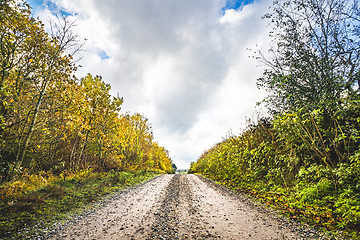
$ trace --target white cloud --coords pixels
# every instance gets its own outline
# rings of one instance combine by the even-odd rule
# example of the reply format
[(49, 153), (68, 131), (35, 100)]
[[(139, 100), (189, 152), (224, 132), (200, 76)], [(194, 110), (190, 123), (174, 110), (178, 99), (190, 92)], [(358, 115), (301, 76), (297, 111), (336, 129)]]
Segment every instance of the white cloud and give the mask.
[(225, 23), (238, 24), (247, 19), (252, 17), (254, 13), (255, 9), (254, 10), (253, 5), (246, 5), (245, 7), (240, 10), (230, 9), (225, 11), (224, 17), (220, 18), (220, 23)]
[[(89, 39), (85, 46), (87, 51), (83, 53), (82, 68), (78, 74), (84, 76), (87, 72), (102, 75), (104, 80), (112, 85), (112, 91), (124, 97), (124, 111), (138, 112), (148, 117), (153, 126), (155, 138), (162, 145), (169, 150), (172, 158), (179, 168), (185, 168), (203, 152), (222, 139), (231, 128), (235, 133), (242, 127), (246, 117), (251, 117), (255, 110), (255, 103), (263, 98), (264, 93), (256, 89), (256, 80), (262, 70), (256, 67), (257, 62), (247, 57), (252, 53), (245, 50), (247, 48), (255, 48), (255, 44), (262, 46), (267, 40), (266, 22), (261, 20), (272, 0), (259, 0), (238, 10), (228, 10), (223, 14), (222, 9), (225, 5), (226, 0), (188, 0), (184, 1), (164, 0), (151, 1), (133, 0), (129, 1), (121, 0), (52, 0), (68, 12), (76, 13), (77, 25), (76, 32), (83, 38)], [(49, 12), (36, 12), (43, 20)]]

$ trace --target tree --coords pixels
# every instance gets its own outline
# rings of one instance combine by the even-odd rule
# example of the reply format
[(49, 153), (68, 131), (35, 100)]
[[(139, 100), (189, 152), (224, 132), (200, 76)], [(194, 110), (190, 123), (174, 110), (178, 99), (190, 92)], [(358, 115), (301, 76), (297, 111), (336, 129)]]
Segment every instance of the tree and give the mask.
[[(65, 52), (68, 48), (73, 47), (77, 42), (76, 37), (71, 30), (74, 25), (74, 22), (70, 22), (65, 17), (62, 19), (58, 18), (59, 22), (56, 24), (52, 25), (52, 32), (50, 38), (41, 39), (41, 42), (37, 42), (35, 43), (43, 46), (40, 52), (34, 53), (40, 56), (38, 60), (39, 68), (33, 77), (37, 87), (37, 93), (33, 100), (34, 100), (34, 106), (29, 112), (29, 125), (23, 137), (23, 141), (19, 141), (19, 146), (16, 161), (21, 165), (23, 161), (32, 136), (36, 126), (40, 109), (41, 106), (51, 84), (55, 84), (58, 81), (68, 81), (70, 74), (74, 72), (74, 67), (71, 63), (72, 55), (66, 55)], [(80, 49), (79, 47), (76, 51)]]
[[(51, 22), (51, 34), (46, 33), (41, 21), (32, 18), (29, 5), (24, 2), (12, 0), (0, 2), (1, 20), (0, 29), (1, 33), (0, 42), (1, 53), (0, 58), (0, 115), (1, 125), (0, 134), (4, 140), (4, 155), (7, 159), (12, 158), (18, 168), (34, 163), (30, 156), (26, 157), (29, 147), (38, 145), (32, 140), (36, 131), (42, 131), (47, 118), (42, 116), (54, 107), (51, 96), (64, 82), (73, 81), (72, 75), (76, 68), (72, 59), (73, 54), (83, 46), (77, 42), (77, 36), (71, 32), (75, 24), (64, 17), (59, 17), (56, 22)], [(68, 54), (70, 48), (72, 53)]]
[(177, 167), (173, 162), (172, 167), (172, 169), (174, 173), (176, 172), (177, 168)]
[(101, 161), (105, 151), (104, 144), (107, 141), (110, 134), (115, 132), (115, 120), (118, 116), (123, 99), (119, 97), (111, 97), (110, 92), (111, 86), (102, 81), (100, 76), (93, 77), (89, 73), (87, 76), (81, 79), (80, 86), (84, 95), (83, 110), (81, 113), (83, 126), (80, 132), (83, 134), (84, 139), (79, 156), (80, 161), (90, 142), (91, 153), (98, 156), (99, 160)]
[(34, 71), (33, 62), (35, 57), (33, 53), (37, 52), (40, 45), (35, 42), (40, 43), (46, 36), (39, 23), (30, 17), (30, 7), (26, 4), (18, 4), (13, 0), (8, 0), (0, 2), (0, 54), (0, 122), (0, 136), (4, 139), (2, 149), (5, 156), (9, 151), (4, 151), (4, 146), (8, 144), (5, 140), (8, 135), (8, 130), (12, 128), (18, 128), (23, 121), (24, 115), (18, 113), (19, 110), (25, 110), (29, 96), (33, 93), (34, 89), (29, 79)]
[(46, 32), (42, 22), (32, 17), (29, 5), (25, 1), (9, 0), (0, 0), (0, 178), (4, 180), (19, 176), (25, 171), (34, 172), (45, 170), (58, 174), (63, 172), (90, 167), (101, 169), (158, 169), (167, 172), (171, 171), (171, 160), (167, 151), (153, 140), (153, 133), (147, 119), (139, 114), (128, 114), (120, 115), (120, 108), (123, 102), (121, 97), (113, 97), (110, 93), (110, 85), (105, 83), (101, 77), (88, 75), (78, 80), (75, 76), (76, 66), (72, 56), (83, 47), (72, 32), (74, 24), (65, 17), (60, 17), (54, 22), (50, 22), (50, 33)]
[(262, 77), (258, 79), (258, 86), (266, 89), (271, 93), (266, 100), (270, 109), (274, 113), (284, 110), (296, 110), (302, 108), (313, 110), (321, 107), (331, 111), (339, 105), (339, 100), (345, 96), (353, 94), (359, 94), (360, 74), (360, 12), (358, 0), (285, 0), (283, 1), (274, 1), (273, 14), (267, 14), (264, 18), (269, 18), (274, 26), (273, 30), (270, 34), (273, 44), (269, 51), (271, 56), (266, 58), (261, 51), (259, 56), (268, 68), (264, 72)]

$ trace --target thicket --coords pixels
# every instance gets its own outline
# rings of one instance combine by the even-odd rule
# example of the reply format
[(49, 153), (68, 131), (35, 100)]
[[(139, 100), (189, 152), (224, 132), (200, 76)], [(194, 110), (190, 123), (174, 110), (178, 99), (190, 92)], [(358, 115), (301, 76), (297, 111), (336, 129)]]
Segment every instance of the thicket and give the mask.
[(237, 189), (248, 193), (279, 209), (291, 217), (331, 230), (344, 230), (349, 237), (360, 238), (360, 94), (359, 90), (360, 70), (359, 60), (360, 56), (359, 5), (357, 1), (312, 0), (300, 1), (275, 1), (273, 11), (264, 17), (271, 20), (274, 27), (271, 33), (273, 44), (269, 51), (270, 57), (260, 53), (259, 57), (268, 67), (258, 82), (259, 86), (268, 90), (269, 95), (265, 100), (270, 113), (269, 118), (263, 118), (252, 124), (239, 136), (233, 136), (217, 144), (203, 154), (196, 162), (192, 163), (190, 171), (200, 173), (222, 182)]
[(110, 85), (105, 83), (100, 76), (94, 76), (90, 74), (80, 79), (74, 77), (77, 66), (74, 57), (81, 51), (82, 45), (73, 31), (75, 23), (65, 17), (60, 17), (51, 23), (50, 29), (46, 33), (44, 24), (39, 20), (32, 18), (29, 5), (21, 1), (7, 0), (0, 2), (0, 112), (0, 167), (1, 183), (20, 177), (25, 173), (30, 174), (42, 171), (65, 175), (79, 170), (90, 168), (101, 171), (114, 169), (119, 170), (136, 170), (157, 169), (166, 172), (172, 172), (172, 163), (167, 151), (154, 141), (151, 127), (146, 118), (139, 114), (119, 114), (123, 100), (120, 96), (114, 97), (110, 95)]

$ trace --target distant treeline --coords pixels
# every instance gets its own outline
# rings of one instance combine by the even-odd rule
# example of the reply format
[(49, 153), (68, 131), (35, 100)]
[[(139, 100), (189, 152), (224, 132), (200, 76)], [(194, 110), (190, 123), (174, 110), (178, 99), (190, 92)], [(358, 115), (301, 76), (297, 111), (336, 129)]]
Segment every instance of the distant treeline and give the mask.
[(266, 56), (260, 52), (256, 52), (257, 58), (268, 66), (257, 84), (268, 91), (269, 95), (264, 101), (269, 110), (269, 117), (250, 124), (244, 132), (238, 136), (233, 136), (217, 144), (205, 152), (196, 162), (192, 163), (190, 171), (202, 174), (247, 192), (279, 208), (290, 216), (330, 230), (345, 230), (354, 238), (359, 238), (360, 220), (360, 93), (359, 87), (360, 77), (360, 9), (357, 1), (309, 0), (300, 1), (288, 0), (274, 3), (273, 12), (264, 16), (274, 25), (270, 35), (273, 40), (273, 45)]

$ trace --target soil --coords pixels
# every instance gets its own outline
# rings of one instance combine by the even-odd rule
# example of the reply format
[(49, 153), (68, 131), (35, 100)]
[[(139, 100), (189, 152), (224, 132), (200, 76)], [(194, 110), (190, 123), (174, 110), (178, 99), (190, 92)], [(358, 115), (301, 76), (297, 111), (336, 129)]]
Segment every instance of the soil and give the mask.
[(212, 181), (196, 175), (185, 174), (163, 175), (158, 177), (107, 201), (106, 204), (84, 217), (71, 221), (51, 239), (267, 239), (319, 239), (316, 233), (312, 230), (291, 222), (256, 204), (251, 200), (244, 196), (236, 194), (216, 184)]

